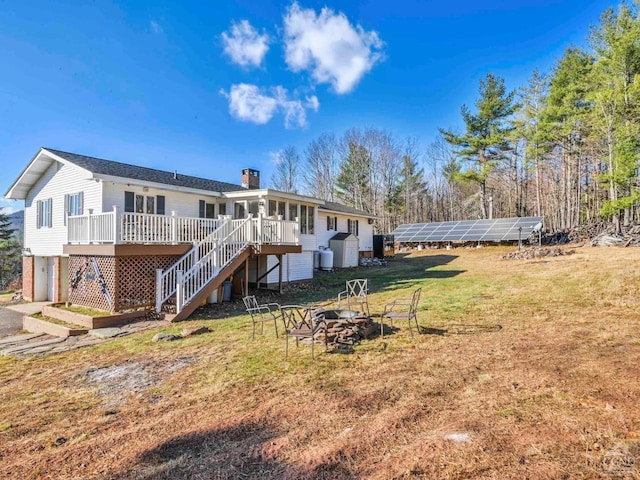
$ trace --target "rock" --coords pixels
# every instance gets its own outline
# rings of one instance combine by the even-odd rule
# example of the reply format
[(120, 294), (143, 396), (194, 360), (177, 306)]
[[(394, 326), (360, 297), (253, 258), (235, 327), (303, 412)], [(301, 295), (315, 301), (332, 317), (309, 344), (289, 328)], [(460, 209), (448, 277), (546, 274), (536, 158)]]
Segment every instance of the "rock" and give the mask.
[(120, 335), (123, 333), (121, 329), (116, 327), (111, 328), (101, 328), (89, 330), (88, 334), (94, 337), (104, 339), (108, 338), (112, 338)]
[(442, 437), (446, 440), (457, 442), (468, 442), (471, 440), (471, 436), (467, 433), (450, 433), (452, 434), (447, 434)]
[(158, 333), (152, 338), (152, 342), (156, 343), (159, 342), (165, 342), (177, 340), (181, 338), (181, 337), (176, 335), (162, 332), (159, 333)]
[(192, 327), (187, 327), (182, 329), (181, 335), (182, 337), (186, 337), (190, 336), (199, 335), (211, 332), (211, 329), (205, 326), (194, 326)]

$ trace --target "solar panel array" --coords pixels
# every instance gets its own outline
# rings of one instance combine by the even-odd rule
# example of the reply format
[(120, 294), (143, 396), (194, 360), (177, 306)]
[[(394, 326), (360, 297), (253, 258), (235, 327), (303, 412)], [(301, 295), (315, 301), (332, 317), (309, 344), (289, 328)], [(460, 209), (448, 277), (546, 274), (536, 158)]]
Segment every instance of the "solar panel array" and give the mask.
[(434, 223), (406, 224), (400, 225), (393, 233), (395, 242), (438, 242), (461, 241), (504, 241), (526, 239), (535, 231), (539, 230), (542, 226), (542, 217), (515, 217), (498, 219), (455, 221)]

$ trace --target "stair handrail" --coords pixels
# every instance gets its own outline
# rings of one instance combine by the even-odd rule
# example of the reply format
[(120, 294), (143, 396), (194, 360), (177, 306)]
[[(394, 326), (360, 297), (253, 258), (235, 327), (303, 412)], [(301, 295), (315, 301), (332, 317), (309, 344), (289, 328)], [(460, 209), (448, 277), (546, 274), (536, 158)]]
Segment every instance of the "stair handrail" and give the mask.
[(160, 312), (163, 304), (176, 292), (177, 284), (177, 272), (180, 271), (184, 272), (188, 270), (201, 258), (209, 253), (216, 243), (216, 240), (221, 237), (224, 238), (229, 234), (229, 230), (232, 225), (231, 216), (222, 216), (219, 224), (216, 229), (201, 240), (193, 245), (194, 246), (172, 265), (165, 270), (158, 269), (156, 273), (156, 312)]
[(176, 306), (176, 313), (180, 313), (183, 307), (187, 304), (237, 256), (245, 249), (251, 240), (251, 217), (245, 219), (232, 221), (233, 229), (226, 237), (219, 240), (207, 254), (199, 259), (187, 270), (183, 272), (177, 271)]

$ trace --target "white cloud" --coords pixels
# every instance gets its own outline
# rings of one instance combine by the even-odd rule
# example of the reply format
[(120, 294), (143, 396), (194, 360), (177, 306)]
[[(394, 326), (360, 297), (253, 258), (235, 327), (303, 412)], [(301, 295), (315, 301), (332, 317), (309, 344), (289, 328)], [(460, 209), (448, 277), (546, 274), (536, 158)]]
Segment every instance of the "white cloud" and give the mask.
[(286, 128), (304, 127), (307, 122), (307, 109), (317, 111), (319, 107), (319, 102), (316, 96), (306, 97), (305, 102), (290, 97), (289, 93), (283, 86), (277, 86), (267, 91), (253, 84), (233, 84), (228, 92), (221, 90), (222, 94), (226, 96), (229, 101), (229, 111), (232, 116), (242, 121), (246, 121), (258, 124), (267, 124), (276, 113), (281, 112), (284, 116), (284, 123)]
[(162, 34), (163, 32), (163, 30), (160, 24), (154, 20), (151, 20), (150, 22), (150, 26), (153, 33), (158, 34)]
[(232, 85), (229, 93), (222, 91), (229, 101), (229, 110), (232, 116), (243, 121), (249, 121), (258, 124), (265, 124), (271, 119), (278, 105), (277, 99), (262, 94), (257, 85), (243, 84)]
[(247, 20), (243, 20), (239, 23), (232, 23), (230, 32), (223, 32), (222, 37), (224, 48), (224, 53), (228, 55), (234, 63), (244, 67), (256, 67), (260, 65), (269, 47), (269, 37), (265, 32), (261, 35), (252, 26)]
[(22, 207), (19, 201), (9, 200), (4, 197), (0, 197), (0, 212), (8, 215), (13, 213), (22, 209)]
[(285, 59), (290, 69), (296, 72), (308, 70), (317, 83), (330, 83), (338, 95), (350, 92), (367, 72), (383, 57), (381, 50), (383, 43), (375, 31), (366, 31), (359, 25), (353, 26), (342, 12), (335, 13), (329, 8), (323, 8), (318, 16), (314, 9), (302, 9), (295, 1), (287, 11), (284, 18)]

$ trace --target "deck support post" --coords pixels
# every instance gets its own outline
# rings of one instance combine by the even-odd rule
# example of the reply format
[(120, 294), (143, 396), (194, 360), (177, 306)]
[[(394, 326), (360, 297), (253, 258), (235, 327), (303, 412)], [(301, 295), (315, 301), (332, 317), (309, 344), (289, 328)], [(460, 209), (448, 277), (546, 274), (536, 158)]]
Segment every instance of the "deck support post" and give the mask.
[(161, 297), (162, 293), (162, 284), (161, 279), (163, 271), (162, 269), (156, 269), (156, 312), (160, 314), (162, 306), (162, 301)]
[(243, 296), (247, 296), (249, 292), (248, 288), (249, 276), (249, 258), (248, 256), (245, 260), (244, 275)]

